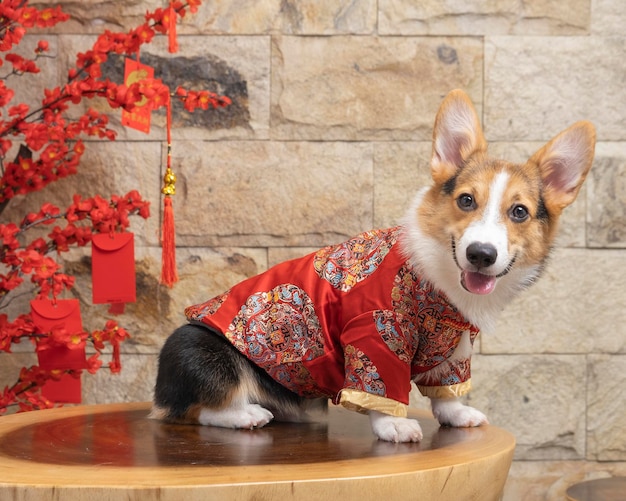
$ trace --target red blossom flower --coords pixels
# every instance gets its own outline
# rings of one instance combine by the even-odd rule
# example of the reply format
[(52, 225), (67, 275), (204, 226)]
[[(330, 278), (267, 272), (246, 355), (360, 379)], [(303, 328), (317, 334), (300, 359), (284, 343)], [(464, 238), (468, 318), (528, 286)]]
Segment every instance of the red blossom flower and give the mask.
[(45, 40), (40, 40), (35, 51), (38, 55), (49, 50), (49, 43)]
[(5, 60), (11, 63), (15, 72), (20, 73), (38, 73), (40, 70), (36, 65), (34, 61), (25, 58), (17, 54), (10, 53), (5, 56)]
[(25, 7), (18, 10), (18, 20), (22, 26), (30, 28), (34, 27), (39, 17), (39, 12), (36, 8), (32, 7)]
[(40, 262), (34, 265), (34, 272), (32, 275), (32, 282), (40, 282), (46, 280), (50, 278), (60, 269), (60, 265), (53, 259), (49, 257), (43, 257)]
[(43, 9), (40, 13), (37, 22), (37, 27), (51, 27), (55, 25), (60, 22), (66, 21), (71, 17), (62, 11), (60, 6), (55, 6), (57, 7)]
[(198, 8), (201, 3), (201, 0), (187, 0), (187, 3), (189, 7), (190, 11), (190, 12), (195, 13), (197, 12)]
[(131, 37), (137, 37), (141, 44), (150, 43), (155, 35), (155, 31), (151, 27), (146, 24), (143, 24), (137, 28), (130, 33)]
[(15, 117), (22, 118), (27, 114), (30, 108), (27, 104), (23, 103), (20, 104), (12, 107), (10, 107), (8, 112), (9, 116)]
[(86, 364), (87, 362), (87, 370), (90, 374), (94, 374), (99, 370), (102, 365), (102, 362), (99, 357), (99, 353), (96, 353), (87, 359)]
[(18, 273), (14, 271), (5, 275), (0, 274), (0, 289), (6, 294), (11, 291), (15, 289), (22, 284), (23, 280), (18, 274)]
[(0, 107), (3, 107), (7, 105), (12, 99), (14, 95), (14, 91), (13, 90), (6, 87), (3, 81), (0, 81)]
[(44, 337), (38, 341), (36, 351), (44, 351), (56, 347), (66, 347), (72, 349), (81, 349), (85, 347), (87, 338), (90, 335), (86, 332), (69, 332), (63, 325), (59, 325), (52, 328), (50, 332)]
[(29, 274), (35, 269), (40, 266), (43, 260), (43, 256), (35, 250), (26, 250), (18, 253), (18, 257), (22, 260), (21, 271), (24, 274)]
[(5, 224), (0, 224), (0, 237), (2, 244), (5, 249), (14, 250), (19, 247), (19, 243), (16, 237), (19, 231), (18, 226), (13, 223)]

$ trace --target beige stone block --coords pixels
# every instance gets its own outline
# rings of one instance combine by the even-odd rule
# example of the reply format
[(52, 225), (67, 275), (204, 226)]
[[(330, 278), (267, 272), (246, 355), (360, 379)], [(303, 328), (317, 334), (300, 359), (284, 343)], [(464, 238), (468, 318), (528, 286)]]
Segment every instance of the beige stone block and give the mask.
[(552, 2), (548, 0), (528, 2), (513, 2), (506, 0), (472, 0), (460, 2), (442, 2), (438, 0), (424, 0), (417, 2), (410, 0), (379, 0), (379, 17), (380, 33), (387, 35), (482, 35), (509, 34), (534, 35), (576, 35), (588, 33), (590, 21), (589, 0), (578, 0), (567, 2)]
[(586, 375), (585, 358), (581, 355), (497, 355), (491, 356), (475, 355), (472, 360), (472, 390), (469, 396), (469, 404), (485, 412), (491, 423), (514, 433), (516, 440), (515, 458), (527, 460), (581, 459), (585, 458), (585, 403)]
[(436, 111), (444, 95), (454, 88), (463, 88), (469, 92), (480, 111), (482, 103), (482, 43), (477, 39), (466, 38), (324, 37), (286, 37), (274, 39), (272, 50), (272, 89), (271, 106), (273, 137), (277, 139), (359, 139), (430, 140)]
[(114, 375), (105, 367), (109, 360), (106, 356), (102, 357), (104, 362), (103, 367), (93, 375), (84, 372), (82, 378), (82, 386), (83, 404), (102, 404), (126, 402), (142, 402), (152, 400), (158, 365), (157, 360), (157, 355), (131, 354), (122, 354), (121, 359), (122, 371)]
[[(55, 87), (58, 79), (58, 71), (57, 67), (58, 49), (57, 37), (52, 35), (43, 36), (35, 35), (26, 35), (17, 46), (12, 47), (11, 52), (28, 59), (33, 59), (39, 41), (44, 39), (49, 43), (49, 48), (44, 57), (37, 58), (36, 64), (40, 71), (36, 73), (26, 73), (19, 75), (9, 75), (13, 69), (11, 63), (3, 61), (2, 72), (3, 77), (7, 74), (7, 79), (3, 78), (3, 82), (6, 87), (14, 91), (14, 95), (8, 107), (24, 103), (29, 105), (31, 113), (41, 108), (41, 101), (45, 98), (44, 89)], [(12, 161), (15, 155), (7, 155)], [(8, 116), (3, 116), (3, 120), (8, 120)]]
[[(152, 11), (165, 5), (159, 0), (125, 0), (121, 2), (103, 2), (99, 0), (56, 0), (53, 5), (60, 5), (63, 11), (71, 16), (69, 20), (54, 27), (51, 31), (58, 33), (103, 33), (106, 29), (116, 32), (125, 32), (136, 27), (145, 22), (145, 15), (147, 11)], [(30, 5), (40, 8), (51, 6), (49, 0), (31, 0)]]
[[(375, 0), (213, 0), (202, 2), (196, 13), (188, 13), (178, 24), (178, 35), (195, 34), (243, 34), (248, 35), (274, 33), (313, 35), (345, 33), (350, 34), (370, 34), (376, 29), (377, 13)], [(55, 27), (54, 33), (101, 33), (106, 29), (116, 32), (126, 32), (145, 22), (145, 13), (165, 6), (161, 0), (125, 0), (121, 2), (103, 2), (99, 0), (61, 0), (57, 2), (71, 16), (70, 20)], [(41, 6), (50, 4), (48, 0), (32, 0), (31, 5)]]
[(319, 250), (319, 247), (273, 247), (268, 249), (268, 263), (270, 267), (288, 260), (299, 258), (316, 251)]
[(196, 15), (187, 20), (191, 27), (183, 27), (183, 33), (193, 28), (198, 33), (243, 34), (253, 34), (276, 33), (310, 35), (355, 34), (369, 34), (375, 31), (377, 16), (375, 0), (235, 0), (218, 0), (204, 3)]
[(295, 246), (318, 247), (341, 240), (372, 228), (373, 146), (365, 143), (269, 142), (226, 142), (192, 143), (183, 143), (174, 153), (174, 163), (178, 165), (177, 224), (178, 244), (185, 246)]
[(482, 353), (626, 353), (626, 319), (625, 296), (626, 270), (623, 252), (607, 250), (599, 251), (579, 249), (555, 249), (545, 271), (536, 284), (524, 292), (503, 311), (494, 333), (482, 333)]
[(430, 142), (379, 142), (375, 144), (374, 159), (374, 225), (378, 228), (390, 227), (398, 224), (405, 214), (418, 190), (431, 184), (430, 169), (430, 160), (432, 147)]
[[(227, 111), (234, 106), (239, 106), (231, 115), (225, 113), (222, 123), (218, 123), (214, 129), (194, 124), (194, 115), (203, 112), (198, 109), (192, 116), (174, 123), (173, 140), (228, 139), (236, 138), (265, 139), (269, 138), (270, 116), (270, 36), (251, 37), (247, 36), (183, 36), (179, 41), (180, 48), (177, 56), (189, 59), (189, 64), (197, 64), (209, 55), (207, 62), (206, 88), (210, 85), (211, 71), (210, 65), (219, 63), (218, 78), (224, 81), (221, 85), (222, 92), (233, 100), (233, 105), (224, 110)], [(153, 52), (163, 58), (164, 64), (171, 57), (164, 45)], [(175, 84), (186, 86), (184, 64), (182, 74)], [(232, 127), (229, 122), (231, 120), (239, 125)], [(238, 114), (245, 115), (244, 124)], [(212, 113), (222, 113), (222, 110), (213, 110)], [(201, 86), (201, 78), (195, 85)]]
[(621, 141), (625, 138), (623, 103), (626, 102), (626, 88), (621, 84), (626, 78), (626, 68), (621, 62), (621, 55), (626, 49), (626, 38), (610, 37), (488, 37), (485, 42), (485, 121), (488, 140), (514, 141), (525, 140), (543, 140), (554, 135), (576, 120), (590, 120), (596, 125), (599, 140)]
[(626, 12), (621, 2), (614, 0), (591, 0), (591, 7), (592, 12), (591, 21), (591, 34), (599, 36), (623, 36), (626, 23)]
[(626, 429), (624, 425), (624, 419), (626, 415), (626, 393), (622, 390), (626, 384), (626, 355), (588, 355), (588, 371), (589, 377), (587, 397), (588, 458), (600, 461), (626, 461)]
[(626, 143), (598, 143), (596, 150), (596, 159), (588, 180), (587, 228), (587, 239), (590, 247), (626, 247)]
[(602, 463), (579, 461), (513, 461), (505, 487), (503, 501), (564, 501), (566, 497), (566, 492), (569, 487), (580, 482), (602, 478), (626, 475), (626, 462)]

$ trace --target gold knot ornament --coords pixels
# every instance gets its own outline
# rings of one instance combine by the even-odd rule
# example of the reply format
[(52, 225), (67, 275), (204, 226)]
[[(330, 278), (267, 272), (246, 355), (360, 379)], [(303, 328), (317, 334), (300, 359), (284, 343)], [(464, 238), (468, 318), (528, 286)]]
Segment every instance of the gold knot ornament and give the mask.
[(176, 176), (169, 166), (167, 168), (165, 174), (163, 178), (164, 185), (162, 189), (162, 194), (172, 196), (170, 195), (175, 195), (176, 191), (175, 184), (177, 179)]

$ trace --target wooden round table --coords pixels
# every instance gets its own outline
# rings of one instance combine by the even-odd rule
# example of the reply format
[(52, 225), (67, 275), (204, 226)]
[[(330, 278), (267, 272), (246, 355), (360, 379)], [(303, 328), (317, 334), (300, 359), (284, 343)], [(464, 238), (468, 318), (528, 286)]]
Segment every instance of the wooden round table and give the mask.
[(566, 490), (567, 501), (622, 501), (626, 500), (626, 477), (612, 477), (586, 481), (573, 485)]
[(62, 408), (0, 417), (0, 500), (60, 499), (64, 501), (137, 500), (185, 501), (232, 500), (365, 500), (404, 499), (436, 500), (496, 500), (500, 498), (513, 456), (514, 438), (510, 433), (492, 426), (465, 429), (441, 428), (427, 412), (411, 411), (420, 421), (425, 434), (420, 444), (396, 444), (379, 441), (371, 434), (368, 417), (338, 408), (331, 408), (327, 417), (308, 424), (271, 423), (264, 428), (255, 430), (236, 430), (186, 425), (173, 425), (147, 419), (149, 403), (133, 403)]

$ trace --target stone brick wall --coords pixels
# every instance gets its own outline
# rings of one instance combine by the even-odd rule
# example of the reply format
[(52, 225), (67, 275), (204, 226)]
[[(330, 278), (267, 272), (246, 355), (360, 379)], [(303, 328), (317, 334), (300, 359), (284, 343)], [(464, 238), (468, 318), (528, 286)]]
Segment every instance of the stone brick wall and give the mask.
[[(565, 127), (582, 118), (594, 121), (598, 131), (597, 157), (591, 174), (575, 205), (566, 211), (559, 240), (546, 275), (504, 313), (496, 332), (482, 335), (476, 349), (470, 403), (487, 412), (492, 423), (514, 432), (518, 445), (505, 496), (505, 500), (563, 500), (565, 487), (582, 479), (626, 473), (626, 183), (626, 39), (623, 28), (626, 18), (621, 0), (531, 1), (527, 2), (460, 0), (224, 0), (207, 2), (180, 27), (180, 53), (168, 55), (163, 39), (151, 45), (142, 54), (170, 84), (186, 82), (227, 93), (236, 102), (231, 108), (199, 116), (175, 110), (173, 164), (178, 180), (175, 202), (180, 282), (171, 290), (159, 286), (159, 193), (164, 161), (164, 115), (155, 114), (151, 135), (120, 129), (115, 143), (90, 142), (79, 175), (50, 187), (35, 200), (15, 200), (5, 215), (15, 217), (45, 198), (64, 206), (74, 192), (106, 194), (137, 189), (153, 203), (153, 218), (133, 225), (137, 238), (138, 301), (119, 319), (134, 335), (124, 346), (123, 372), (118, 378), (102, 373), (84, 379), (84, 400), (89, 403), (150, 399), (159, 347), (171, 329), (183, 322), (183, 308), (225, 290), (233, 283), (282, 260), (343, 239), (363, 230), (395, 224), (416, 189), (428, 182), (431, 128), (440, 99), (452, 88), (465, 88), (477, 106), (493, 153), (519, 162)], [(60, 0), (73, 19), (49, 38), (55, 58), (44, 63), (49, 87), (61, 78), (76, 52), (86, 50), (103, 29), (129, 29), (140, 22), (145, 11), (164, 4), (158, 0), (103, 2), (96, 0)], [(75, 251), (65, 266), (79, 277), (76, 294), (83, 301), (84, 322), (97, 328), (108, 315), (104, 306), (90, 307), (89, 254)], [(32, 354), (1, 355), (2, 375), (31, 360)], [(119, 62), (110, 64), (111, 76), (119, 72)]]

